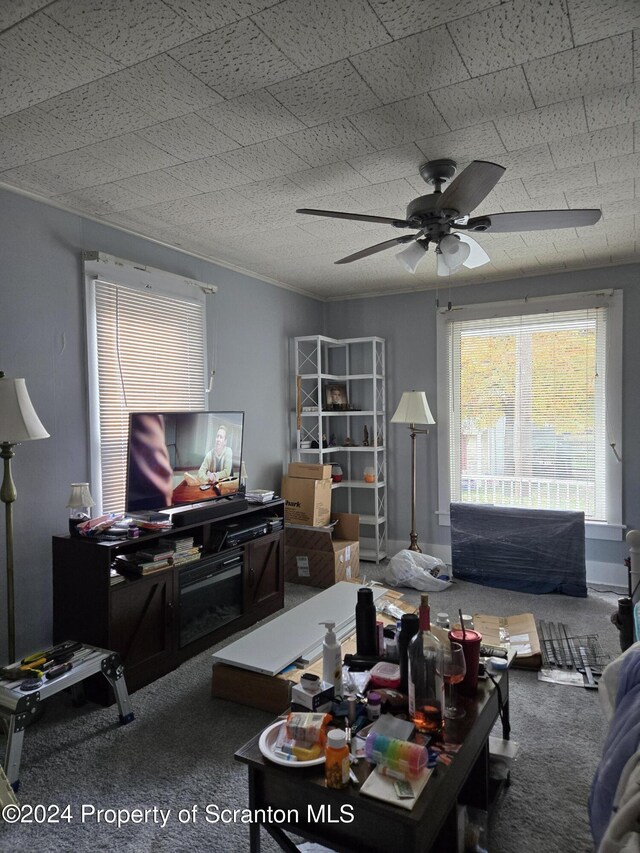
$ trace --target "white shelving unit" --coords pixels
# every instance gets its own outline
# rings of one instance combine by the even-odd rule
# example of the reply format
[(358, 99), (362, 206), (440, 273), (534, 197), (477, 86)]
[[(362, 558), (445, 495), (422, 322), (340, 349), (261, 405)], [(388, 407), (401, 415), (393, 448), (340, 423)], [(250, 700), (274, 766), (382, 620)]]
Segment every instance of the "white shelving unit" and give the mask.
[[(332, 507), (334, 511), (354, 512), (360, 515), (360, 559), (378, 563), (386, 557), (386, 524), (387, 512), (386, 487), (385, 340), (378, 337), (335, 339), (324, 336), (306, 336), (294, 338), (295, 399), (296, 403), (296, 439), (291, 460), (339, 464), (343, 472), (343, 480), (332, 485)], [(346, 387), (346, 409), (328, 409), (327, 387), (335, 384)], [(365, 469), (373, 469), (373, 482), (364, 481)], [(364, 445), (366, 426), (368, 434), (368, 446)]]

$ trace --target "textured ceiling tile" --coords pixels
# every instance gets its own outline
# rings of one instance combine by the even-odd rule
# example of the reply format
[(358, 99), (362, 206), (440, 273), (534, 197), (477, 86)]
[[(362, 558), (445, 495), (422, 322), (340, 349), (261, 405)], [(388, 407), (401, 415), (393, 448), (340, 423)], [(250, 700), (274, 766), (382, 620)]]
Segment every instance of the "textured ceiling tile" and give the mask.
[(25, 77), (39, 81), (54, 81), (61, 91), (77, 86), (118, 70), (122, 65), (98, 50), (84, 43), (43, 13), (39, 13), (0, 34), (0, 54), (3, 64)]
[(390, 41), (389, 35), (365, 0), (324, 0), (318, 3), (310, 3), (306, 0), (284, 0), (252, 18), (260, 28), (301, 71), (308, 71), (332, 63), (349, 56), (357, 45), (358, 50), (365, 50)]
[(507, 150), (514, 150), (530, 145), (567, 137), (586, 132), (587, 126), (583, 101), (580, 97), (565, 102), (543, 107), (523, 113), (496, 119), (495, 126)]
[(359, 204), (370, 212), (376, 211), (375, 215), (382, 215), (392, 217), (400, 216), (404, 218), (406, 205), (413, 197), (412, 187), (405, 180), (396, 180), (375, 185), (359, 188), (349, 191), (349, 195)]
[(623, 124), (627, 122), (640, 119), (640, 82), (626, 86), (614, 88), (594, 95), (585, 95), (584, 100), (588, 129), (594, 130)]
[(580, 45), (598, 40), (604, 37), (616, 35), (640, 26), (640, 6), (636, 0), (568, 0), (568, 6), (574, 40), (576, 45)]
[(597, 183), (605, 185), (616, 182), (620, 182), (624, 180), (630, 180), (636, 177), (640, 177), (640, 154), (635, 153), (596, 163)]
[[(556, 210), (567, 209), (568, 207), (562, 188), (554, 188), (536, 197), (532, 197), (527, 200), (523, 200), (517, 205), (517, 209), (521, 211), (547, 210)], [(535, 191), (538, 186), (535, 180), (528, 181)], [(514, 210), (514, 206), (509, 205), (505, 210)], [(584, 180), (594, 181), (592, 175)], [(576, 179), (576, 183), (581, 183), (580, 179)], [(540, 176), (543, 179), (547, 176)], [(571, 184), (571, 181), (566, 182)]]
[(105, 82), (111, 86), (113, 92), (140, 111), (155, 116), (155, 122), (162, 121), (208, 107), (221, 101), (221, 96), (195, 77), (167, 55), (155, 57), (110, 77)]
[(541, 231), (527, 232), (523, 233), (523, 239), (525, 244), (530, 247), (539, 247), (552, 246), (554, 252), (560, 247), (567, 245), (577, 244), (577, 232), (576, 228), (565, 228), (563, 229), (553, 229)]
[(426, 135), (439, 134), (449, 129), (428, 95), (424, 94), (353, 115), (350, 120), (368, 141), (379, 149), (394, 147)]
[(484, 75), (490, 72), (520, 64), (531, 59), (542, 57), (573, 47), (569, 22), (562, 0), (515, 0), (448, 24), (455, 44), (472, 76)]
[(237, 149), (220, 155), (221, 159), (253, 181), (264, 180), (293, 172), (303, 171), (308, 165), (279, 140), (274, 139)]
[(142, 199), (134, 193), (125, 188), (112, 184), (103, 184), (103, 185), (75, 191), (57, 196), (56, 200), (64, 204), (68, 204), (90, 214), (103, 214), (135, 207), (141, 203)]
[(516, 151), (503, 153), (493, 159), (507, 169), (503, 179), (508, 182), (528, 176), (555, 170), (548, 145), (542, 144)]
[(592, 163), (584, 166), (577, 166), (556, 171), (537, 175), (533, 178), (524, 180), (525, 187), (532, 198), (548, 195), (553, 192), (562, 192), (576, 188), (593, 186), (595, 181), (595, 168)]
[(609, 184), (602, 186), (586, 187), (581, 189), (566, 191), (565, 196), (570, 207), (575, 208), (596, 208), (607, 202), (615, 202), (625, 199), (631, 199), (635, 198), (635, 190), (633, 181), (625, 181), (623, 182)]
[(380, 101), (371, 91), (349, 62), (345, 60), (323, 68), (312, 71), (269, 87), (270, 93), (302, 121), (309, 126), (316, 125), (378, 106)]
[[(93, 82), (48, 100), (38, 105), (37, 109), (64, 121), (70, 132), (77, 134), (86, 141), (95, 141), (140, 129), (155, 123), (154, 118), (121, 98), (112, 90), (111, 78)], [(80, 147), (81, 141), (72, 147)]]
[(248, 145), (304, 129), (305, 125), (293, 115), (264, 89), (251, 94), (220, 103), (209, 109), (199, 112), (200, 116), (222, 132), (242, 145)]
[(226, 98), (232, 98), (288, 78), (298, 73), (298, 69), (259, 29), (251, 20), (246, 19), (194, 40), (170, 51), (170, 55), (183, 66)]
[(120, 169), (116, 165), (103, 162), (90, 154), (86, 148), (58, 155), (2, 173), (0, 177), (8, 179), (25, 189), (50, 195), (58, 194), (117, 180), (126, 176), (127, 172)]
[(311, 166), (317, 167), (330, 164), (374, 151), (374, 147), (354, 127), (346, 118), (331, 122), (284, 136), (280, 139), (284, 144)]
[(301, 188), (287, 177), (281, 176), (273, 179), (251, 183), (236, 187), (233, 192), (236, 196), (245, 200), (253, 205), (263, 206), (273, 204), (290, 204), (292, 209), (303, 205), (306, 195)]
[(171, 154), (177, 159), (173, 162), (181, 162), (199, 159), (233, 149), (238, 147), (238, 143), (216, 129), (208, 122), (196, 114), (188, 114), (138, 131), (136, 135), (146, 140), (161, 149)]
[[(356, 243), (352, 251), (356, 251), (360, 248), (364, 248), (367, 239), (355, 221), (332, 219), (325, 219), (306, 222), (302, 222), (299, 227), (306, 233), (322, 239), (333, 239), (344, 238), (347, 234), (355, 235)], [(334, 243), (332, 247), (336, 250), (335, 258), (339, 257), (337, 247)]]
[(350, 60), (381, 101), (387, 103), (468, 79), (469, 75), (452, 41), (447, 28), (443, 26), (355, 55)]
[(274, 0), (162, 0), (165, 4), (187, 20), (195, 27), (204, 33), (219, 29), (247, 16), (254, 14), (269, 6), (273, 5)]
[(635, 199), (631, 200), (621, 200), (613, 202), (609, 202), (602, 205), (603, 219), (608, 220), (623, 218), (625, 219), (631, 216), (640, 215), (640, 199)]
[(534, 104), (521, 68), (511, 68), (431, 92), (431, 97), (451, 129), (456, 129), (476, 125), (501, 116), (525, 111), (534, 108)]
[(426, 10), (424, 0), (369, 0), (370, 4), (386, 28), (394, 38), (400, 38), (423, 30), (428, 27), (433, 27), (499, 4), (499, 0), (440, 0), (436, 3), (430, 3)]
[(157, 203), (191, 196), (195, 194), (194, 188), (182, 182), (162, 170), (159, 170), (132, 176), (123, 181), (116, 182), (145, 199), (149, 203)]
[(416, 145), (412, 144), (382, 151), (356, 158), (350, 158), (350, 164), (371, 183), (379, 183), (400, 178), (412, 178), (419, 174), (419, 166), (425, 161), (425, 156)]
[(1, 31), (17, 23), (24, 18), (32, 14), (47, 5), (51, 0), (12, 0), (12, 2), (5, 2), (0, 4), (0, 31)]
[(18, 113), (0, 119), (0, 138), (2, 142), (0, 149), (0, 171), (49, 157), (77, 147), (81, 144), (67, 122), (63, 122), (41, 111), (36, 106)]
[(579, 96), (593, 93), (632, 82), (633, 77), (631, 33), (629, 33), (563, 52), (554, 56), (529, 62), (524, 67), (526, 75), (536, 106), (541, 106)]
[(180, 163), (179, 159), (150, 143), (136, 134), (127, 134), (122, 136), (89, 146), (85, 150), (90, 154), (98, 159), (118, 167), (126, 174), (130, 175), (163, 168)]
[(167, 169), (167, 173), (202, 193), (224, 189), (251, 182), (251, 178), (238, 171), (218, 157), (214, 156), (172, 167)]
[(101, 50), (109, 56), (125, 65), (129, 65), (156, 55), (199, 35), (201, 32), (159, 0), (146, 0), (142, 3), (132, 3), (128, 0), (58, 0), (46, 9), (46, 14), (83, 41)]
[(608, 128), (576, 136), (559, 142), (551, 143), (550, 147), (555, 165), (559, 168), (602, 160), (612, 156), (617, 156), (633, 153), (633, 125), (625, 125), (618, 127)]
[(339, 163), (303, 171), (289, 176), (291, 180), (312, 196), (325, 195), (332, 192), (336, 186), (345, 191), (368, 184), (367, 181), (347, 163)]
[(488, 122), (482, 124), (452, 132), (437, 135), (424, 139), (418, 139), (416, 143), (428, 159), (448, 158), (459, 159), (482, 159), (480, 156), (482, 152), (504, 152), (505, 148), (493, 123)]
[(57, 94), (61, 91), (54, 81), (45, 79), (37, 80), (30, 79), (6, 67), (0, 63), (0, 78), (1, 82), (0, 97), (0, 116), (8, 115), (20, 111)]

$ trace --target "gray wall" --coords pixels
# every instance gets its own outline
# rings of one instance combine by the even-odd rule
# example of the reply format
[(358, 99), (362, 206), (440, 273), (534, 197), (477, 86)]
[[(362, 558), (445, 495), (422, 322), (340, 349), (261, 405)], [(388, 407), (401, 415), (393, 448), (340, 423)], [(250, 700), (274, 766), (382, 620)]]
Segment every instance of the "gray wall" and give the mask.
[[(0, 190), (0, 368), (8, 376), (25, 378), (33, 405), (52, 438), (19, 445), (11, 467), (19, 496), (14, 506), (16, 597), (16, 651), (20, 657), (51, 640), (51, 535), (67, 532), (67, 511), (65, 507), (71, 482), (89, 480), (84, 312), (80, 254), (83, 249), (92, 249), (218, 285), (218, 294), (208, 298), (208, 326), (215, 331), (216, 380), (208, 401), (211, 408), (244, 410), (246, 414), (245, 457), (250, 485), (279, 488), (282, 467), (289, 454), (290, 377), (288, 367), (288, 340), (295, 335), (321, 332), (322, 303), (280, 288), (9, 192)], [(6, 661), (5, 529), (3, 519), (0, 523), (0, 661)]]
[[(323, 333), (336, 337), (378, 335), (387, 339), (387, 406), (392, 413), (403, 389), (425, 390), (437, 420), (435, 291), (323, 303), (0, 189), (0, 295), (0, 370), (26, 379), (32, 401), (51, 438), (18, 446), (12, 468), (19, 496), (14, 508), (17, 630), (17, 654), (22, 655), (51, 640), (51, 535), (66, 532), (69, 483), (89, 479), (84, 322), (80, 253), (84, 248), (97, 250), (218, 285), (218, 293), (210, 300), (209, 325), (215, 335), (216, 377), (210, 407), (246, 410), (246, 457), (250, 485), (278, 488), (281, 472), (288, 459), (292, 403), (292, 387), (288, 349), (292, 336)], [(638, 265), (450, 289), (453, 303), (499, 300), (530, 294), (548, 294), (611, 287), (624, 289), (624, 519), (629, 527), (640, 527), (640, 444), (636, 438), (640, 421), (640, 399), (636, 391), (636, 366), (640, 361)], [(404, 427), (388, 425), (389, 539), (400, 546), (409, 542), (409, 440)], [(418, 529), (422, 545), (448, 546), (448, 529), (437, 525), (437, 440), (435, 427), (427, 439), (418, 441)], [(621, 566), (628, 550), (623, 542), (589, 542), (586, 551), (590, 562)], [(4, 524), (0, 525), (0, 660), (6, 660)]]
[[(468, 287), (443, 288), (439, 294), (441, 306), (450, 301), (455, 305), (511, 299), (531, 295), (544, 295), (596, 290), (600, 288), (621, 288), (624, 294), (623, 365), (623, 520), (630, 529), (640, 527), (640, 396), (637, 391), (637, 370), (640, 363), (640, 268), (637, 264), (619, 267), (526, 278)], [(378, 335), (386, 339), (387, 387), (387, 406), (390, 417), (404, 390), (425, 390), (436, 422), (438, 377), (436, 367), (436, 291), (427, 291), (389, 296), (324, 303), (325, 333), (335, 337)], [(406, 427), (388, 424), (388, 535), (393, 547), (407, 547), (410, 527), (410, 442)], [(433, 427), (427, 438), (417, 438), (417, 527), (421, 548), (439, 549), (450, 546), (449, 529), (439, 525), (435, 513), (438, 507), (438, 460), (437, 427)], [(587, 540), (588, 579), (614, 578), (620, 583), (627, 584), (623, 562), (629, 551), (624, 541)]]

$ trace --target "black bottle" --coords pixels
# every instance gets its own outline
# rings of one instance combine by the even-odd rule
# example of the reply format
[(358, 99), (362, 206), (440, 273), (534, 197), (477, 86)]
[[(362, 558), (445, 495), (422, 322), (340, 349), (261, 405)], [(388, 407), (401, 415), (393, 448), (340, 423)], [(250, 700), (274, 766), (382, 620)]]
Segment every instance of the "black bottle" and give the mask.
[(356, 649), (358, 655), (366, 655), (375, 656), (378, 654), (376, 632), (376, 611), (373, 599), (373, 594), (370, 588), (365, 587), (358, 590), (358, 598), (355, 610), (356, 628)]
[(399, 689), (401, 693), (408, 693), (408, 646), (412, 637), (418, 633), (419, 629), (419, 619), (417, 614), (404, 614), (401, 618), (401, 625), (398, 640), (398, 652), (400, 671), (400, 682)]

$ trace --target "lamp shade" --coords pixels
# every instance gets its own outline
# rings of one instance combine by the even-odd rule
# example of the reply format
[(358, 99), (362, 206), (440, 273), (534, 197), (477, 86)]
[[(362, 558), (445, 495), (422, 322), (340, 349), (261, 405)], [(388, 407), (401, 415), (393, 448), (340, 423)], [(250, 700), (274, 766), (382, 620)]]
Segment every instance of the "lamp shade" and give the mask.
[(70, 495), (66, 506), (69, 508), (86, 508), (94, 506), (95, 504), (90, 493), (89, 483), (72, 483)]
[(30, 400), (24, 378), (8, 378), (0, 374), (0, 442), (14, 444), (29, 440), (48, 438), (49, 434), (40, 421)]
[(443, 262), (448, 267), (450, 271), (454, 271), (459, 267), (464, 264), (469, 256), (471, 249), (467, 243), (461, 241), (457, 235), (450, 234), (443, 237), (440, 241), (439, 246)]
[(426, 251), (425, 247), (417, 241), (409, 244), (409, 246), (395, 255), (396, 260), (409, 272), (414, 274), (419, 263), (425, 257)]
[(421, 391), (412, 391), (408, 392), (403, 392), (400, 402), (394, 414), (390, 421), (396, 423), (417, 424), (435, 424), (435, 421), (430, 410), (427, 400), (425, 392)]

